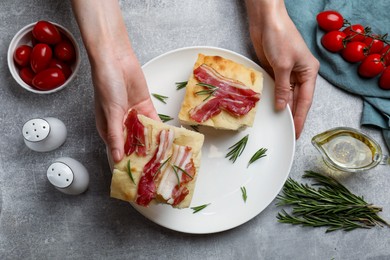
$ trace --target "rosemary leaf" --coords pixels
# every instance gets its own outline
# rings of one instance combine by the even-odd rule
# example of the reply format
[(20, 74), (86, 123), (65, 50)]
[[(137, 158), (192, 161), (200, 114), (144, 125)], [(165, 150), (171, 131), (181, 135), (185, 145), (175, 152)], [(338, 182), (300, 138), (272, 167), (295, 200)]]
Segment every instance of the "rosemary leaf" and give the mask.
[(315, 181), (313, 185), (318, 187), (318, 190), (307, 184), (301, 184), (290, 178), (286, 182), (283, 188), (282, 193), (277, 196), (277, 206), (291, 206), (293, 210), (289, 214), (283, 209), (277, 216), (278, 221), (282, 223), (315, 227), (327, 227), (326, 232), (331, 232), (337, 230), (343, 230), (348, 231), (360, 228), (368, 229), (377, 226), (390, 226), (387, 222), (377, 215), (381, 208), (367, 203), (363, 198), (352, 193), (344, 186), (335, 179), (312, 171), (306, 171), (302, 178), (309, 178)]
[(267, 149), (265, 148), (260, 148), (251, 158), (248, 163), (247, 167), (248, 169), (249, 165), (261, 158), (266, 156)]
[(218, 88), (218, 87), (209, 84), (203, 83), (199, 83), (195, 85), (206, 87), (206, 89), (199, 91), (195, 92), (196, 95), (208, 95), (203, 101), (207, 100), (208, 99), (212, 96), (213, 96), (215, 92)]
[(169, 99), (168, 98), (167, 96), (159, 95), (161, 94), (152, 93), (152, 96), (156, 98), (158, 100), (165, 104), (166, 104), (166, 103), (165, 99)]
[(178, 184), (179, 189), (180, 187), (180, 182), (181, 184), (180, 179), (177, 168), (176, 168), (172, 166), (174, 172), (176, 176)]
[(247, 200), (247, 192), (245, 187), (243, 186), (241, 187), (240, 188), (242, 193), (242, 197), (245, 203)]
[(193, 214), (194, 214), (202, 210), (208, 206), (210, 205), (210, 203), (208, 204), (204, 204), (199, 206), (191, 207), (192, 211), (193, 209)]
[(158, 115), (162, 122), (164, 122), (164, 123), (169, 121), (172, 120), (173, 120), (173, 118), (167, 115), (162, 114), (158, 114)]
[(241, 155), (245, 148), (249, 137), (249, 134), (245, 136), (235, 144), (228, 148), (230, 150), (226, 156), (224, 157), (227, 158), (234, 163), (240, 155)]
[(185, 88), (188, 82), (189, 81), (185, 81), (181, 82), (177, 82), (175, 83), (176, 85), (176, 90), (181, 90), (179, 89)]
[(172, 155), (166, 159), (158, 168), (156, 172), (154, 173), (153, 178), (155, 178), (167, 162), (171, 159)]
[(130, 160), (128, 160), (127, 167), (127, 172), (132, 182), (135, 184), (135, 183), (132, 173), (130, 164)]
[(192, 179), (193, 179), (193, 175), (192, 177), (187, 171), (176, 165), (172, 165), (173, 168), (177, 168), (175, 169), (183, 172), (183, 173)]

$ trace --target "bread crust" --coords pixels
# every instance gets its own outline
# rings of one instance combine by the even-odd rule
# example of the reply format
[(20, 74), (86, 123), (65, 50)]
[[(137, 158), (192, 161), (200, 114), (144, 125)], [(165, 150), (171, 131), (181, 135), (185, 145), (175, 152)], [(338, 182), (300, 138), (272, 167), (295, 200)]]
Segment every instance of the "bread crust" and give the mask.
[[(225, 111), (223, 111), (219, 114), (209, 119), (202, 123), (199, 123), (190, 118), (189, 111), (204, 101), (205, 96), (194, 94), (197, 92), (203, 90), (203, 87), (195, 85), (199, 83), (192, 73), (189, 78), (186, 88), (185, 96), (178, 116), (181, 123), (185, 125), (204, 125), (220, 129), (237, 130), (243, 127), (252, 126), (253, 124), (257, 108), (257, 103), (255, 107), (249, 111), (249, 113), (243, 116), (239, 117), (234, 116)], [(252, 69), (228, 59), (218, 56), (207, 56), (203, 54), (198, 54), (198, 58), (195, 63), (193, 70), (203, 64), (207, 65), (215, 70), (220, 74), (225, 77), (239, 81), (249, 87), (256, 92), (261, 94), (263, 87), (263, 76), (261, 72)]]
[[(157, 138), (161, 130), (166, 129), (172, 129), (174, 132), (174, 138), (173, 143), (178, 145), (191, 147), (192, 154), (192, 158), (196, 171), (195, 177), (189, 182), (184, 184), (189, 191), (189, 193), (182, 202), (174, 207), (181, 208), (189, 207), (191, 202), (195, 187), (197, 174), (199, 171), (201, 155), (201, 150), (204, 140), (203, 134), (180, 127), (171, 126), (151, 119), (142, 115), (138, 115), (138, 117), (141, 122), (151, 133), (150, 149), (145, 157), (137, 156), (135, 152), (129, 156), (125, 156), (122, 160), (114, 165), (111, 184), (111, 190), (110, 197), (130, 202), (135, 202), (137, 196), (138, 184), (141, 177), (143, 169), (146, 163), (151, 160), (158, 146)], [(128, 162), (130, 159), (131, 172), (135, 183), (133, 183), (127, 171)], [(152, 203), (158, 202), (161, 203), (166, 203), (159, 195)], [(168, 152), (167, 158), (172, 152), (172, 150)]]

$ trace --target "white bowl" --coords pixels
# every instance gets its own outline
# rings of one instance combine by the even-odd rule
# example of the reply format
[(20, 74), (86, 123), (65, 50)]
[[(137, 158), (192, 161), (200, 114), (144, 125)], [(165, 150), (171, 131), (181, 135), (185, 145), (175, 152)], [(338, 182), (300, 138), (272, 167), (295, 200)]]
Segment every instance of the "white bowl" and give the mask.
[(58, 87), (50, 90), (45, 91), (34, 88), (30, 86), (23, 81), (19, 75), (19, 69), (14, 62), (13, 55), (15, 51), (19, 46), (24, 45), (28, 45), (32, 46), (32, 30), (36, 23), (32, 23), (19, 30), (13, 38), (10, 43), (8, 50), (7, 58), (8, 62), (8, 66), (13, 77), (20, 86), (29, 91), (34, 93), (43, 94), (48, 94), (56, 92), (65, 88), (75, 77), (78, 71), (80, 64), (80, 50), (77, 42), (71, 32), (64, 27), (54, 22), (50, 22), (58, 28), (72, 43), (75, 49), (76, 58), (71, 67), (72, 73), (69, 77), (65, 82), (65, 83)]

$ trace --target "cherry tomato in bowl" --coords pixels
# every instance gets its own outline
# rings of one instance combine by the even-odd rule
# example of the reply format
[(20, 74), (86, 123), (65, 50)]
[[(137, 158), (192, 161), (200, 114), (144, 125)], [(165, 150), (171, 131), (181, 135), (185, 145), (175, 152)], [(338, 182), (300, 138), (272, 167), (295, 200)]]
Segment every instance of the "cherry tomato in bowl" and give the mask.
[(21, 67), (23, 67), (27, 66), (30, 62), (30, 56), (32, 51), (32, 47), (28, 45), (21, 45), (15, 50), (13, 58), (14, 57), (15, 64), (16, 63)]
[(32, 30), (33, 35), (36, 40), (42, 43), (51, 44), (56, 44), (60, 42), (61, 40), (61, 36), (60, 32), (57, 27), (53, 23), (46, 21), (38, 21), (34, 26)]
[(317, 22), (319, 27), (325, 31), (327, 32), (340, 30), (344, 24), (344, 19), (342, 15), (339, 12), (331, 10), (325, 10), (327, 11), (320, 12), (316, 17)]

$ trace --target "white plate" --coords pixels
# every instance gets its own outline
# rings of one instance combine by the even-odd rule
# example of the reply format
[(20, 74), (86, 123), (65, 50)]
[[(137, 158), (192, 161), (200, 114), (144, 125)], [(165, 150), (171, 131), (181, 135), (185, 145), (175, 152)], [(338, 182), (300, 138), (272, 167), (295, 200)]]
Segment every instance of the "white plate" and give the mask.
[[(238, 226), (250, 220), (256, 216), (270, 204), (282, 188), (288, 176), (292, 163), (295, 150), (295, 135), (292, 117), (289, 109), (276, 113), (273, 108), (273, 79), (257, 64), (243, 56), (228, 50), (211, 47), (189, 47), (175, 50), (164, 54), (155, 58), (144, 65), (143, 70), (151, 93), (155, 93), (169, 97), (164, 104), (152, 97), (153, 101), (158, 113), (165, 114), (176, 118), (168, 122), (170, 125), (180, 126), (177, 117), (186, 89), (176, 90), (175, 82), (187, 81), (199, 53), (210, 55), (219, 55), (260, 71), (264, 73), (264, 87), (262, 97), (259, 104), (254, 126), (238, 132), (228, 131), (219, 131), (200, 127), (200, 131), (205, 135), (205, 142), (202, 151), (201, 165), (191, 207), (209, 204), (205, 209), (194, 214), (192, 209), (175, 209), (166, 205), (152, 205), (147, 208), (132, 204), (135, 209), (153, 222), (170, 229), (187, 233), (212, 233), (227, 230)], [(225, 157), (230, 146), (234, 144), (249, 133), (248, 143), (244, 151), (234, 164)], [(261, 147), (268, 148), (267, 156), (260, 159), (247, 168), (247, 164), (252, 155)], [(247, 192), (247, 202), (243, 201), (241, 189), (244, 185)]]

